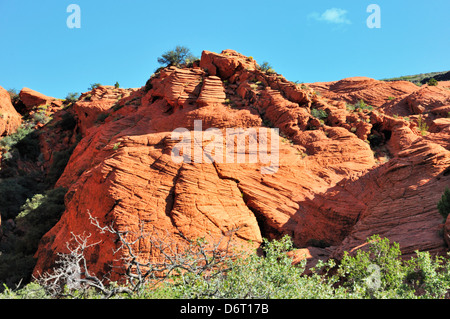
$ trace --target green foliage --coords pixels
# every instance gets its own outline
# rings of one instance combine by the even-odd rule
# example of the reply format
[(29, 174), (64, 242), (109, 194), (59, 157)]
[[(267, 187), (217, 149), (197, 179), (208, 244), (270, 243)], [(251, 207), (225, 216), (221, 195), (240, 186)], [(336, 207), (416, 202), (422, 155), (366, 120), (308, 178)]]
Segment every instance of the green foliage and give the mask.
[(325, 110), (317, 109), (311, 109), (311, 115), (316, 118), (318, 119), (322, 119), (322, 120), (327, 118), (328, 116), (327, 112)]
[(0, 215), (3, 222), (9, 219), (15, 218), (20, 211), (21, 205), (23, 205), (28, 197), (32, 196), (33, 192), (33, 187), (36, 183), (33, 179), (19, 176), (19, 177), (4, 178), (0, 179)]
[(37, 124), (38, 123), (44, 124), (44, 125), (51, 121), (51, 117), (50, 117), (47, 115), (45, 110), (41, 110), (41, 111), (36, 112), (31, 115), (31, 120), (32, 122)]
[(436, 79), (432, 78), (426, 83), (430, 86), (436, 86), (438, 85), (438, 81)]
[(68, 131), (72, 131), (75, 129), (77, 122), (72, 112), (67, 111), (61, 115), (61, 120), (57, 122), (56, 126), (57, 125), (63, 130)]
[(19, 232), (9, 233), (7, 238), (0, 247), (2, 252), (0, 256), (0, 282), (14, 283), (18, 283), (21, 279), (28, 280), (30, 276), (35, 263), (33, 256), (37, 249), (39, 242), (43, 235), (51, 229), (57, 222), (65, 209), (64, 199), (67, 189), (63, 188), (55, 188), (41, 194), (37, 194), (27, 199), (20, 212), (15, 219), (16, 229), (20, 230)]
[(272, 66), (267, 62), (263, 62), (259, 67), (262, 72), (266, 72), (270, 70), (271, 68), (272, 70)]
[(72, 93), (68, 93), (65, 99), (65, 101), (70, 102), (68, 103), (73, 103), (77, 101), (79, 99), (80, 95), (79, 93), (71, 92)]
[(428, 131), (429, 127), (426, 123), (422, 116), (423, 115), (419, 115), (417, 122), (418, 128), (422, 136), (424, 136), (428, 134)]
[(88, 89), (90, 91), (97, 88), (101, 86), (101, 84), (99, 83), (94, 83), (93, 85), (92, 83)]
[(444, 192), (437, 206), (439, 212), (445, 220), (446, 219), (450, 213), (450, 188), (448, 187), (446, 187)]
[(17, 130), (16, 132), (8, 136), (6, 136), (0, 140), (0, 148), (2, 148), (6, 150), (9, 150), (22, 140), (27, 136), (34, 130), (31, 126), (31, 125), (22, 124)]
[(436, 78), (442, 81), (448, 80), (448, 79), (450, 72), (448, 71), (445, 71), (441, 72), (436, 72), (426, 73), (414, 75), (410, 75), (393, 78), (388, 79), (384, 79), (384, 81), (400, 81), (398, 80), (408, 81), (413, 83), (419, 86), (426, 83), (432, 78)]
[(23, 124), (18, 128), (16, 132), (8, 136), (3, 137), (0, 141), (0, 148), (4, 150), (4, 157), (8, 159), (12, 159), (16, 156), (21, 156), (25, 159), (34, 160), (39, 156), (40, 152), (39, 142), (39, 138), (38, 134), (33, 127), (33, 122), (29, 122)]
[(192, 64), (195, 60), (199, 59), (193, 55), (188, 48), (187, 48), (183, 46), (175, 46), (177, 47), (173, 50), (172, 50), (165, 52), (162, 56), (157, 59), (158, 63), (162, 64), (164, 66), (176, 66), (178, 67), (182, 65)]
[(351, 104), (347, 103), (346, 102), (346, 107), (347, 111), (351, 112), (355, 111), (355, 106)]
[(20, 99), (18, 91), (15, 89), (8, 89), (7, 91), (10, 96), (11, 100), (11, 101), (13, 105)]
[[(294, 299), (354, 299), (377, 298), (407, 299), (426, 298), (445, 298), (450, 291), (450, 264), (447, 259), (441, 256), (433, 257), (427, 252), (416, 252), (416, 255), (406, 260), (402, 259), (399, 245), (375, 234), (367, 240), (367, 245), (352, 255), (346, 252), (338, 265), (332, 259), (327, 262), (320, 261), (306, 273), (306, 260), (295, 266), (288, 252), (296, 251), (289, 236), (273, 241), (264, 240), (262, 255), (252, 252), (244, 253), (236, 258), (228, 259), (206, 272), (176, 271), (164, 281), (157, 284), (151, 283), (137, 294), (115, 296), (133, 298), (159, 298), (170, 299), (174, 298), (191, 299), (197, 298), (244, 299), (250, 298), (265, 299), (269, 298)], [(48, 298), (41, 288), (33, 283), (20, 290), (14, 291), (6, 289), (0, 298), (25, 298), (29, 297)], [(201, 245), (209, 245), (203, 238), (196, 242)], [(89, 298), (100, 298), (93, 290)], [(41, 207), (33, 204), (32, 212)]]
[(116, 89), (120, 88), (120, 84), (116, 81), (115, 85), (114, 85)]
[(401, 283), (403, 273), (400, 257), (401, 252), (397, 243), (391, 245), (389, 239), (382, 239), (377, 235), (371, 237), (369, 241), (369, 251), (360, 250), (354, 257), (350, 256), (348, 252), (345, 252), (339, 268), (339, 275), (345, 279), (343, 286), (350, 288), (351, 292), (358, 292), (367, 297), (371, 297), (371, 294), (378, 290), (384, 291), (397, 289)]
[(437, 256), (433, 258), (429, 252), (416, 252), (416, 256), (404, 261), (400, 256), (401, 252), (398, 243), (392, 243), (386, 238), (375, 235), (368, 239), (369, 251), (359, 250), (353, 258), (346, 251), (339, 267), (338, 274), (343, 281), (343, 286), (349, 288), (349, 292), (360, 298), (430, 298), (443, 298), (450, 290), (450, 263), (442, 257)]
[(288, 235), (277, 241), (264, 240), (263, 247), (264, 256), (259, 256), (255, 253), (242, 256), (234, 260), (229, 261), (214, 273), (207, 276), (188, 274), (173, 278), (173, 283), (164, 285), (164, 294), (173, 298), (220, 298), (233, 299), (256, 298), (260, 299), (273, 298), (281, 298), (285, 299), (296, 298), (330, 298), (334, 295), (333, 282), (325, 280), (318, 275), (304, 276), (305, 262), (297, 266), (292, 266), (292, 260), (287, 253), (293, 249), (292, 241)]
[(354, 106), (356, 111), (361, 111), (365, 110), (372, 111), (373, 109), (373, 107), (365, 103), (365, 101), (361, 99), (361, 100), (357, 102)]

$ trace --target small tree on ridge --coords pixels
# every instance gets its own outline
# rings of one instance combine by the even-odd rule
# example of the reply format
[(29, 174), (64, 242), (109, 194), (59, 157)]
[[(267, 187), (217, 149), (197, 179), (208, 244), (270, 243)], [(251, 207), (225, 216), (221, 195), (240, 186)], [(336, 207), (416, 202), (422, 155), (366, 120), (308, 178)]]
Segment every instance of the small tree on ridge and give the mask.
[(173, 50), (172, 50), (165, 52), (162, 56), (157, 59), (159, 63), (165, 66), (179, 66), (183, 64), (188, 64), (198, 59), (191, 53), (189, 49), (183, 46), (175, 46), (177, 47)]

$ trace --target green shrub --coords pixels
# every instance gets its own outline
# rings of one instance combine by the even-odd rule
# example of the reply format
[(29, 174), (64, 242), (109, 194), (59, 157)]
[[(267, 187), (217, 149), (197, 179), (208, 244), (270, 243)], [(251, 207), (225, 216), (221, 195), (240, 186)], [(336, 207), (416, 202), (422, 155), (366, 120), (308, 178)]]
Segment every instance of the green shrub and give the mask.
[(88, 89), (89, 91), (93, 91), (92, 90), (100, 87), (102, 85), (99, 83), (94, 83), (93, 85), (92, 83)]
[(70, 103), (74, 103), (79, 99), (80, 95), (81, 94), (77, 93), (71, 92), (70, 94), (69, 92), (65, 99), (65, 101)]
[(328, 116), (327, 112), (325, 110), (315, 109), (311, 109), (311, 115), (316, 118), (319, 119), (326, 119)]
[(16, 101), (17, 102), (20, 99), (19, 94), (16, 89), (8, 89), (7, 91), (10, 96), (12, 104), (14, 105)]
[(270, 70), (271, 68), (272, 70), (272, 66), (267, 62), (263, 62), (259, 67), (262, 72), (266, 72)]
[(418, 128), (422, 136), (424, 136), (428, 134), (428, 131), (429, 127), (426, 123), (422, 116), (423, 115), (419, 115), (417, 122)]
[[(164, 287), (166, 293), (176, 298), (218, 298), (235, 299), (256, 298), (260, 299), (275, 298), (289, 299), (294, 298), (332, 298), (334, 291), (331, 281), (323, 280), (317, 275), (309, 277), (304, 275), (305, 263), (296, 266), (292, 266), (292, 260), (286, 253), (294, 248), (288, 235), (279, 240), (272, 241), (264, 240), (263, 248), (264, 256), (259, 256), (255, 253), (247, 255), (229, 262), (215, 274), (207, 276), (189, 274), (181, 277), (173, 277), (174, 283)], [(225, 274), (223, 269), (230, 269)], [(168, 293), (169, 289), (173, 291)]]
[(33, 123), (25, 123), (18, 128), (16, 132), (8, 136), (3, 137), (0, 141), (0, 148), (5, 151), (5, 157), (11, 159), (14, 157), (13, 154), (18, 154), (26, 159), (34, 160), (38, 157), (40, 153), (39, 138), (38, 134), (33, 127)]
[(16, 144), (28, 135), (34, 130), (31, 125), (26, 124), (22, 124), (17, 130), (16, 132), (8, 136), (6, 136), (0, 140), (0, 148), (2, 148), (8, 150), (15, 146)]
[(114, 85), (116, 89), (120, 88), (120, 84), (116, 81), (115, 85)]
[(438, 81), (436, 79), (432, 78), (426, 83), (430, 86), (436, 86), (438, 85)]
[(444, 192), (437, 206), (439, 212), (445, 220), (446, 219), (450, 213), (450, 188), (448, 187), (446, 187)]
[[(206, 271), (201, 271), (203, 267), (186, 268), (182, 271), (175, 271), (161, 283), (159, 278), (138, 292), (130, 295), (119, 295), (115, 297), (142, 298), (179, 298), (188, 299), (199, 298), (242, 299), (251, 298), (266, 299), (271, 298), (294, 299), (336, 299), (340, 298), (353, 299), (376, 298), (406, 299), (427, 298), (436, 299), (445, 297), (450, 291), (450, 261), (442, 256), (433, 257), (427, 252), (418, 252), (409, 259), (402, 259), (399, 245), (377, 235), (367, 239), (367, 245), (352, 256), (346, 251), (340, 263), (336, 264), (332, 259), (327, 262), (320, 261), (306, 273), (306, 260), (295, 266), (288, 252), (295, 250), (289, 235), (274, 241), (263, 240), (262, 255), (255, 252), (243, 253), (235, 258), (229, 258)], [(16, 291), (6, 290), (0, 298), (15, 298), (33, 296), (30, 291), (43, 291), (35, 284), (31, 284), (22, 290)], [(12, 265), (20, 260), (10, 258), (8, 264), (2, 266), (12, 269)], [(209, 245), (203, 238), (195, 241), (201, 245)], [(207, 255), (205, 260), (211, 261), (218, 256)], [(89, 298), (100, 298), (99, 294), (92, 293)], [(187, 264), (196, 265), (195, 260), (188, 260)], [(47, 295), (40, 293), (38, 298), (47, 298)], [(188, 254), (181, 259), (189, 258)]]
[(347, 252), (345, 252), (340, 264), (339, 270), (339, 274), (344, 280), (343, 285), (349, 288), (351, 292), (356, 292), (360, 293), (365, 297), (371, 297), (375, 291), (379, 291), (396, 290), (401, 285), (404, 272), (400, 258), (401, 252), (397, 243), (391, 244), (387, 238), (381, 239), (377, 234), (369, 239), (369, 251), (359, 250), (357, 254), (353, 257)]
[(62, 130), (69, 131), (73, 131), (75, 128), (77, 124), (77, 122), (74, 115), (71, 112), (67, 111), (66, 112), (62, 114), (61, 119), (56, 125), (58, 125)]
[(6, 178), (0, 179), (0, 214), (2, 221), (15, 218), (20, 211), (20, 207), (24, 204), (27, 198), (33, 194), (32, 190), (30, 190), (30, 185), (35, 181), (29, 181), (23, 177), (14, 177), (12, 178)]
[(47, 116), (45, 111), (41, 111), (39, 112), (33, 113), (33, 115), (31, 117), (32, 122), (37, 124), (40, 123), (45, 125), (46, 124), (51, 121), (51, 117)]
[(20, 212), (15, 219), (16, 225), (16, 229), (20, 230), (12, 233), (8, 233), (7, 239), (2, 242), (0, 258), (0, 281), (9, 285), (15, 285), (22, 281), (25, 283), (31, 279), (31, 273), (35, 265), (35, 261), (33, 257), (38, 247), (39, 242), (43, 235), (47, 232), (57, 223), (65, 209), (64, 199), (67, 189), (63, 188), (58, 188), (47, 191), (42, 194), (37, 194), (27, 199)]
[(196, 60), (198, 60), (198, 58), (193, 55), (188, 48), (187, 48), (183, 46), (175, 46), (177, 47), (173, 50), (172, 50), (165, 52), (162, 56), (157, 59), (158, 63), (162, 64), (164, 66), (176, 66), (178, 67), (184, 64), (184, 65), (192, 63)]
[(354, 106), (356, 111), (360, 111), (365, 110), (372, 111), (373, 109), (373, 107), (365, 103), (365, 101), (361, 99), (361, 100), (357, 102)]

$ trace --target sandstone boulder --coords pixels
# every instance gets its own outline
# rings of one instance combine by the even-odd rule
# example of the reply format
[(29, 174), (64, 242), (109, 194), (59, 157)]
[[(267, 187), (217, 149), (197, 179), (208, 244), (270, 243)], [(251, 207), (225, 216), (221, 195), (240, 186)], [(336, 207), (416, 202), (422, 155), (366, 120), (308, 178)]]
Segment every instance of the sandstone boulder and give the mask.
[(0, 136), (10, 135), (15, 132), (22, 122), (22, 118), (20, 114), (16, 111), (11, 102), (11, 99), (9, 94), (4, 88), (0, 87)]
[(48, 104), (52, 101), (56, 99), (55, 98), (47, 96), (43, 94), (28, 88), (24, 88), (20, 91), (19, 95), (20, 99), (25, 106), (29, 109), (33, 108), (34, 107)]
[[(66, 252), (73, 234), (90, 234), (92, 243), (102, 242), (87, 252), (91, 272), (106, 274), (114, 270), (113, 281), (128, 252), (113, 254), (120, 244), (113, 235), (99, 232), (89, 217), (94, 216), (102, 227), (112, 225), (118, 232), (127, 232), (136, 240), (141, 233), (167, 241), (174, 250), (197, 238), (206, 236), (215, 242), (232, 234), (237, 245), (243, 250), (260, 245), (263, 238), (275, 239), (287, 234), (292, 237), (297, 250), (290, 254), (298, 260), (302, 258), (314, 260), (341, 256), (343, 251), (360, 247), (368, 236), (376, 233), (399, 242), (405, 256), (417, 250), (440, 252), (447, 250), (442, 234), (442, 222), (436, 208), (442, 187), (449, 184), (450, 151), (433, 134), (446, 134), (446, 124), (435, 118), (435, 131), (424, 137), (411, 122), (383, 111), (408, 106), (405, 100), (420, 89), (407, 83), (389, 83), (366, 78), (354, 78), (331, 83), (306, 86), (297, 85), (276, 74), (267, 74), (258, 69), (254, 60), (231, 50), (220, 53), (203, 52), (199, 67), (187, 68), (167, 67), (151, 77), (145, 88), (120, 92), (108, 87), (101, 87), (84, 94), (74, 106), (83, 134), (56, 186), (68, 187), (65, 211), (57, 225), (43, 237), (37, 252), (35, 275), (53, 268), (58, 253)], [(141, 237), (133, 247), (143, 261), (162, 257), (153, 242)], [(346, 102), (363, 99), (375, 109), (356, 112), (346, 109)], [(266, 156), (249, 159), (258, 152), (249, 148), (251, 141), (268, 148)], [(172, 155), (184, 138), (190, 142), (176, 161)], [(374, 154), (382, 151), (388, 155), (385, 162), (380, 162)], [(222, 137), (230, 137), (234, 141), (230, 150)], [(211, 161), (212, 153), (204, 153), (213, 148), (216, 161)], [(241, 130), (247, 134), (238, 144)], [(425, 103), (418, 97), (413, 103)], [(108, 117), (98, 122), (99, 115)], [(373, 135), (380, 136), (376, 144)], [(174, 135), (174, 131), (188, 135)]]

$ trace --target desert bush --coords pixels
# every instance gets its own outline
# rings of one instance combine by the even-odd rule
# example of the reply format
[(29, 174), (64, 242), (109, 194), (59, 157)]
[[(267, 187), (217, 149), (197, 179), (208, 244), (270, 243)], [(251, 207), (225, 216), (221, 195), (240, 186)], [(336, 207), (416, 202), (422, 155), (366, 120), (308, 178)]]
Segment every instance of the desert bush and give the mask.
[(62, 114), (60, 122), (59, 120), (56, 125), (57, 125), (62, 129), (68, 131), (73, 131), (75, 128), (77, 124), (77, 122), (73, 113), (68, 111), (66, 111), (66, 112)]
[(436, 79), (432, 78), (426, 83), (430, 86), (436, 86), (438, 85), (438, 81)]
[[(412, 299), (421, 298), (445, 298), (450, 291), (450, 264), (445, 257), (433, 257), (427, 252), (416, 252), (416, 256), (406, 260), (402, 259), (399, 245), (377, 235), (368, 238), (366, 247), (352, 254), (345, 252), (339, 264), (332, 260), (326, 262), (320, 261), (306, 272), (306, 260), (294, 266), (288, 252), (295, 250), (290, 236), (285, 236), (279, 240), (264, 240), (262, 247), (263, 253), (259, 254), (253, 251), (235, 253), (233, 249), (220, 250), (218, 244), (209, 242), (204, 238), (190, 240), (186, 250), (172, 251), (170, 237), (138, 236), (131, 240), (127, 232), (116, 232), (111, 228), (101, 227), (96, 223), (101, 231), (111, 231), (117, 235), (119, 241), (129, 254), (124, 274), (128, 280), (126, 285), (106, 284), (90, 272), (83, 254), (86, 249), (100, 243), (88, 243), (89, 237), (74, 235), (75, 246), (69, 247), (69, 253), (61, 255), (58, 268), (37, 281), (40, 285), (34, 291), (41, 287), (45, 290), (44, 297), (75, 298), (173, 298), (192, 299), (196, 298), (245, 299), (253, 298), (262, 299), (335, 299), (342, 298), (353, 299), (376, 298)], [(133, 244), (146, 238), (150, 241), (151, 245), (162, 253), (163, 258), (158, 261), (138, 262), (137, 253), (133, 248)], [(6, 294), (14, 298), (21, 292), (8, 290)]]
[(13, 159), (15, 155), (19, 155), (26, 159), (32, 160), (36, 160), (40, 153), (39, 138), (38, 134), (33, 127), (31, 123), (25, 123), (20, 126), (15, 133), (5, 137), (0, 140), (0, 148), (3, 149), (4, 153), (6, 159)]
[(271, 69), (272, 69), (272, 67), (269, 63), (265, 61), (266, 62), (263, 62), (260, 66), (259, 64), (259, 68), (262, 72), (266, 72)]
[(92, 90), (97, 88), (101, 86), (101, 84), (99, 83), (93, 83), (93, 85), (92, 83), (88, 89), (89, 91), (93, 91)]
[(39, 242), (43, 235), (51, 229), (57, 222), (65, 209), (64, 199), (67, 189), (63, 188), (56, 188), (34, 196), (30, 196), (21, 207), (19, 214), (15, 218), (15, 229), (9, 231), (6, 239), (3, 240), (0, 246), (0, 283), (4, 283), (10, 286), (19, 284), (22, 280), (25, 283), (31, 281), (31, 273), (35, 264), (35, 260), (33, 256), (37, 249)]
[(442, 196), (437, 206), (439, 212), (444, 219), (448, 219), (447, 218), (450, 213), (450, 188), (448, 187), (446, 187)]
[(361, 99), (354, 105), (356, 111), (361, 111), (365, 110), (372, 111), (373, 109), (373, 107), (365, 103), (365, 101)]
[(79, 93), (71, 92), (72, 93), (68, 93), (65, 99), (66, 102), (70, 103), (74, 103), (79, 99), (80, 95)]
[(15, 89), (8, 89), (7, 91), (10, 96), (12, 104), (14, 105), (19, 99), (20, 101), (20, 97), (18, 91)]
[(19, 142), (27, 136), (34, 130), (31, 125), (26, 124), (22, 124), (17, 130), (16, 132), (10, 135), (3, 137), (0, 141), (0, 148), (2, 148), (6, 150), (10, 150), (12, 148)]
[(0, 179), (0, 210), (1, 218), (3, 222), (9, 219), (15, 218), (20, 211), (20, 208), (32, 194), (32, 190), (30, 190), (30, 184), (35, 181), (29, 181), (24, 177), (15, 177), (13, 178), (4, 178)]
[(173, 50), (172, 50), (165, 52), (162, 56), (157, 59), (158, 63), (162, 64), (164, 66), (178, 66), (190, 64), (194, 62), (194, 61), (199, 59), (193, 55), (189, 49), (183, 46), (175, 46), (177, 47)]
[(420, 114), (418, 118), (417, 117), (417, 122), (418, 128), (422, 136), (426, 136), (428, 133), (429, 126), (426, 123), (421, 114)]
[(31, 115), (31, 122), (36, 124), (40, 123), (45, 125), (46, 124), (51, 121), (51, 117), (47, 116), (45, 111), (39, 111), (41, 112), (36, 112)]
[(315, 109), (311, 109), (311, 115), (314, 117), (322, 120), (327, 118), (328, 116), (327, 112), (325, 110)]

